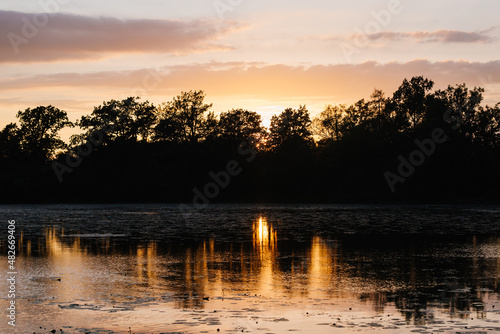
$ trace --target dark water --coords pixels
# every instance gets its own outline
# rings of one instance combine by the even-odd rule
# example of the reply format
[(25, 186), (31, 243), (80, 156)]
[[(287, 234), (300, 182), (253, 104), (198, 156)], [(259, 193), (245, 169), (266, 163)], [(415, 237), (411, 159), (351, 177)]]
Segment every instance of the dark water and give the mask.
[[(498, 299), (500, 272), (500, 206), (455, 206), (289, 205), (215, 205), (199, 211), (183, 209), (176, 205), (76, 205), (37, 206), (0, 206), (7, 232), (7, 221), (15, 218), (17, 242), (17, 325), (14, 331), (4, 316), (0, 325), (0, 332), (46, 332), (55, 329), (60, 333), (87, 332), (130, 332), (160, 333), (166, 332), (207, 333), (222, 332), (283, 333), (291, 331), (310, 333), (384, 332), (391, 333), (467, 333), (500, 332)], [(0, 277), (4, 282), (7, 271), (7, 233), (0, 241), (1, 254)], [(8, 301), (5, 288), (0, 294), (3, 310)]]

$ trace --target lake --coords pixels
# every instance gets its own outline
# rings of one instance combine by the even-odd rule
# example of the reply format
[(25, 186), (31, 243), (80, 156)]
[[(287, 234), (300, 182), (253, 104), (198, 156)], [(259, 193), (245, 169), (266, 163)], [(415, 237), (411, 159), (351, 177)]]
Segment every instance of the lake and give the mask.
[(181, 208), (177, 205), (136, 204), (128, 205), (0, 205), (4, 224), (1, 241), (0, 276), (3, 283), (8, 277), (7, 240), (7, 220), (16, 220), (16, 327), (8, 325), (8, 285), (4, 283), (0, 293), (3, 313), (0, 324), (0, 333), (115, 333), (359, 333), (483, 333), (500, 332), (500, 206), (482, 205), (212, 205), (202, 210)]

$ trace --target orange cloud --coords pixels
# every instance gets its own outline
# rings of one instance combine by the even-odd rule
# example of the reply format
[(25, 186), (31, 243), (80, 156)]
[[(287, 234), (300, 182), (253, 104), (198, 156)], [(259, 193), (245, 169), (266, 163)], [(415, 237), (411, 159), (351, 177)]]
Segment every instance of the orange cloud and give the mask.
[(238, 24), (225, 22), (223, 26), (215, 21), (199, 20), (186, 22), (182, 21), (138, 19), (132, 20), (121, 20), (109, 17), (95, 17), (58, 13), (25, 13), (9, 11), (0, 11), (0, 63), (13, 62), (46, 62), (64, 60), (80, 60), (99, 59), (106, 56), (119, 53), (180, 53), (218, 50), (231, 48), (224, 45), (219, 45), (215, 43), (218, 38), (239, 28)]
[(383, 64), (371, 61), (359, 64), (317, 65), (309, 67), (297, 66), (250, 64), (242, 62), (183, 65), (158, 68), (157, 70), (145, 69), (118, 72), (114, 71), (81, 74), (71, 73), (40, 75), (18, 79), (0, 79), (0, 89), (9, 91), (59, 87), (67, 89), (87, 87), (93, 89), (101, 87), (110, 91), (131, 91), (135, 88), (150, 95), (176, 94), (182, 90), (199, 89), (206, 90), (209, 95), (224, 96), (238, 95), (260, 98), (289, 98), (304, 97), (304, 104), (310, 98), (322, 98), (326, 97), (348, 99), (367, 97), (374, 88), (380, 88), (389, 93), (396, 89), (403, 79), (418, 75), (423, 75), (435, 81), (438, 87), (444, 87), (449, 84), (465, 83), (471, 86), (481, 86), (500, 83), (500, 75), (492, 76), (492, 73), (500, 73), (500, 61), (481, 62), (453, 61), (432, 62), (427, 60), (415, 60), (407, 62), (392, 62)]
[(453, 85), (465, 82), (469, 87), (480, 86), (486, 88), (485, 103), (494, 104), (500, 101), (500, 61), (481, 62), (453, 61), (431, 62), (427, 60), (415, 60), (407, 62), (397, 62), (383, 63), (371, 62), (349, 65), (318, 65), (309, 67), (239, 62), (217, 62), (125, 71), (110, 71), (84, 74), (70, 73), (43, 75), (20, 78), (0, 78), (0, 89), (7, 97), (0, 99), (0, 127), (14, 120), (16, 111), (29, 107), (52, 104), (71, 113), (75, 117), (91, 112), (94, 106), (101, 104), (105, 100), (125, 98), (129, 96), (138, 96), (156, 103), (167, 101), (182, 91), (203, 89), (207, 94), (207, 102), (214, 102), (214, 112), (226, 111), (232, 108), (245, 108), (260, 112), (268, 123), (271, 115), (281, 112), (286, 107), (297, 107), (302, 104), (306, 104), (313, 115), (322, 110), (326, 104), (352, 103), (362, 98), (368, 98), (375, 88), (381, 89), (390, 97), (405, 78), (421, 75), (434, 80), (436, 89), (446, 88), (448, 84)]

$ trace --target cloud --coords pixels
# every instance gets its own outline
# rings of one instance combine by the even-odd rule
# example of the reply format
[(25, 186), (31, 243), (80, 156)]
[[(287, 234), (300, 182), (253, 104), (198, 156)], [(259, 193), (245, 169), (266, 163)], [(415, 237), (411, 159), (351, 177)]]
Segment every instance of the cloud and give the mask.
[(231, 49), (229, 46), (217, 44), (215, 40), (242, 27), (229, 21), (222, 24), (207, 20), (184, 21), (140, 19), (128, 20), (121, 20), (110, 17), (93, 17), (61, 13), (55, 14), (40, 13), (36, 14), (10, 11), (0, 11), (0, 63), (15, 62), (47, 62), (65, 60), (93, 60), (120, 53), (177, 53), (200, 52)]
[(44, 105), (52, 104), (76, 116), (90, 113), (94, 107), (107, 100), (138, 96), (156, 103), (167, 101), (182, 91), (205, 90), (208, 102), (214, 102), (214, 111), (219, 112), (239, 107), (257, 111), (267, 118), (282, 111), (286, 107), (297, 107), (306, 103), (313, 115), (329, 104), (352, 103), (362, 98), (368, 98), (375, 88), (383, 90), (390, 97), (405, 78), (421, 75), (435, 81), (435, 89), (443, 89), (450, 85), (464, 83), (471, 88), (477, 86), (486, 88), (485, 103), (491, 105), (500, 101), (500, 60), (487, 62), (451, 61), (432, 62), (427, 60), (418, 59), (407, 62), (392, 62), (386, 63), (370, 62), (348, 65), (317, 65), (309, 67), (240, 62), (214, 62), (125, 71), (109, 71), (90, 73), (66, 73), (0, 78), (0, 89), (7, 98), (0, 99), (0, 125), (13, 121), (17, 110)]
[[(488, 34), (497, 27), (494, 27), (489, 29), (477, 32), (469, 32), (454, 30), (439, 30), (430, 32), (426, 31), (406, 32), (393, 32), (389, 31), (365, 35), (368, 39), (373, 41), (380, 40), (398, 41), (403, 40), (414, 40), (423, 43), (491, 43), (497, 40)], [(356, 35), (351, 37), (353, 38), (360, 37)]]
[(500, 26), (495, 26), (488, 29), (477, 32), (471, 32), (455, 30), (418, 31), (410, 32), (385, 31), (369, 34), (363, 34), (359, 33), (351, 35), (346, 38), (345, 36), (330, 34), (308, 35), (302, 37), (301, 40), (317, 40), (331, 42), (329, 41), (356, 40), (381, 41), (384, 40), (393, 42), (409, 40), (421, 43), (480, 43), (484, 44), (497, 42), (498, 38), (491, 36), (492, 32), (499, 28)]
[[(466, 83), (469, 87), (480, 86), (497, 87), (500, 83), (500, 61), (480, 62), (456, 61), (447, 61), (433, 62), (419, 59), (407, 62), (392, 62), (388, 63), (368, 62), (359, 64), (317, 65), (309, 67), (238, 62), (197, 64), (128, 71), (111, 71), (81, 74), (73, 73), (47, 74), (21, 78), (5, 78), (0, 81), (0, 89), (12, 96), (22, 96), (31, 95), (25, 92), (54, 91), (64, 91), (69, 98), (78, 98), (79, 94), (87, 97), (97, 94), (94, 102), (100, 102), (101, 98), (108, 99), (139, 95), (144, 98), (173, 96), (188, 90), (205, 90), (209, 98), (213, 98), (234, 100), (234, 107), (246, 107), (239, 101), (257, 99), (292, 105), (315, 103), (351, 103), (361, 98), (368, 98), (375, 88), (382, 89), (389, 95), (396, 90), (404, 78), (421, 75), (435, 81), (437, 88), (446, 88), (448, 84), (452, 85)], [(500, 96), (490, 89), (486, 95), (488, 103), (498, 102)]]

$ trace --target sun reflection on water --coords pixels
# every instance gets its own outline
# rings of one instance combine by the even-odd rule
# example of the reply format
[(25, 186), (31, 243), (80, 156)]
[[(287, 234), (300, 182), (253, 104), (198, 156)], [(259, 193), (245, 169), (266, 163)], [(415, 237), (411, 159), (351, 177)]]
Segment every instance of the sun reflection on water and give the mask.
[(271, 251), (275, 251), (277, 244), (277, 232), (273, 229), (272, 225), (268, 223), (266, 219), (261, 216), (253, 225), (253, 231), (254, 229), (253, 238), (254, 249), (257, 249), (262, 252)]
[(263, 217), (259, 217), (259, 219), (253, 223), (253, 248), (255, 257), (253, 258), (251, 271), (256, 282), (255, 288), (261, 295), (270, 296), (282, 292), (283, 285), (281, 279), (281, 272), (277, 263), (277, 231), (275, 231), (272, 225)]
[[(69, 303), (77, 296), (104, 296), (117, 303), (129, 296), (153, 296), (170, 295), (176, 308), (203, 308), (208, 297), (214, 299), (238, 295), (255, 296), (259, 298), (297, 300), (304, 298), (346, 299), (358, 298), (361, 302), (369, 301), (376, 313), (381, 313), (388, 304), (394, 303), (397, 308), (408, 310), (413, 302), (395, 289), (396, 285), (417, 290), (416, 283), (422, 281), (421, 264), (415, 256), (416, 248), (407, 246), (410, 261), (397, 262), (396, 256), (390, 267), (400, 271), (398, 281), (391, 282), (377, 270), (386, 270), (387, 265), (382, 263), (380, 267), (369, 257), (374, 255), (357, 245), (356, 252), (364, 252), (358, 255), (335, 239), (316, 235), (305, 241), (297, 243), (282, 237), (281, 233), (266, 217), (261, 216), (247, 224), (249, 239), (243, 242), (218, 242), (215, 236), (201, 241), (164, 242), (152, 240), (132, 243), (127, 239), (114, 238), (108, 235), (76, 234), (65, 235), (61, 228), (47, 227), (39, 238), (30, 238), (23, 234), (19, 239), (19, 264), (27, 272), (33, 270), (33, 284), (46, 285), (44, 292)], [(480, 242), (473, 238), (470, 243), (471, 265), (474, 275), (481, 275), (481, 265), (488, 265), (488, 271), (499, 273), (500, 263), (498, 256), (500, 237)], [(456, 291), (452, 288), (444, 301), (450, 305), (450, 312), (456, 313), (464, 308), (458, 304), (459, 298), (453, 295)], [(55, 275), (63, 277), (60, 281), (51, 280)], [(477, 281), (474, 287), (480, 291), (481, 284)], [(45, 279), (39, 273), (47, 272)], [(409, 312), (408, 317), (418, 317)], [(390, 295), (380, 291), (391, 291)], [(496, 292), (497, 279), (493, 288)]]

